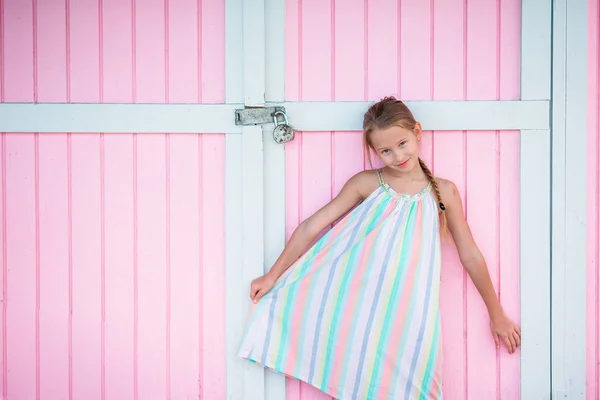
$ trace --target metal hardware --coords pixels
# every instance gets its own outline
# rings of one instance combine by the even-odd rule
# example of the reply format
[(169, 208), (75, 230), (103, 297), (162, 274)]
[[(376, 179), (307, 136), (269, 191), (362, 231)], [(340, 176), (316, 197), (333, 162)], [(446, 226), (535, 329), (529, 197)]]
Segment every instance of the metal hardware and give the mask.
[[(272, 121), (275, 126), (273, 133), (274, 141), (280, 144), (291, 141), (294, 137), (294, 130), (289, 124), (288, 118), (284, 107), (280, 106), (275, 106), (273, 107), (262, 107), (239, 109), (235, 109), (235, 125), (258, 125), (267, 124)], [(283, 116), (283, 122), (278, 121), (278, 116)]]
[(270, 123), (273, 119), (275, 113), (281, 112), (285, 113), (285, 108), (278, 106), (274, 107), (263, 107), (251, 108), (239, 109), (235, 110), (235, 125), (257, 125), (266, 124)]
[[(273, 132), (273, 137), (276, 143), (282, 144), (293, 140), (294, 136), (294, 130), (289, 124), (287, 116), (284, 110), (279, 110), (274, 112), (273, 117), (275, 128)], [(278, 115), (282, 115), (284, 119), (284, 123), (280, 124), (277, 118)]]

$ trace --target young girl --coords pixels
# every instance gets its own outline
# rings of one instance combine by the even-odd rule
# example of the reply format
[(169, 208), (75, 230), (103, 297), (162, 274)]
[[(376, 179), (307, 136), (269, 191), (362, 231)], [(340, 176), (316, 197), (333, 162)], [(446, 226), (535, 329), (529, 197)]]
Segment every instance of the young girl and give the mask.
[[(375, 152), (385, 166), (380, 170), (369, 170), (353, 175), (334, 199), (298, 226), (281, 255), (268, 273), (251, 282), (250, 297), (256, 305), (243, 338), (239, 355), (274, 370), (303, 381), (338, 399), (442, 399), (441, 370), (442, 360), (439, 291), (441, 259), (441, 239), (450, 231), (461, 260), (488, 309), (491, 329), (497, 346), (503, 341), (511, 354), (520, 346), (520, 330), (504, 313), (495, 293), (485, 262), (474, 241), (464, 216), (458, 190), (452, 182), (435, 178), (417, 154), (423, 130), (405, 105), (391, 96), (371, 106), (364, 116), (363, 128), (366, 150)], [(316, 235), (343, 216), (341, 220), (301, 256)]]

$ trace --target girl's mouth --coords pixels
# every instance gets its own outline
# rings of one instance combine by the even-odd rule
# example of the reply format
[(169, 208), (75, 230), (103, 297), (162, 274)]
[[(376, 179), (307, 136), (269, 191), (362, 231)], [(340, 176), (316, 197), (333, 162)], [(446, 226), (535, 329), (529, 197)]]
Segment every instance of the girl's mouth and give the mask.
[(402, 167), (406, 166), (409, 160), (408, 158), (407, 160), (401, 163), (395, 165), (398, 167)]

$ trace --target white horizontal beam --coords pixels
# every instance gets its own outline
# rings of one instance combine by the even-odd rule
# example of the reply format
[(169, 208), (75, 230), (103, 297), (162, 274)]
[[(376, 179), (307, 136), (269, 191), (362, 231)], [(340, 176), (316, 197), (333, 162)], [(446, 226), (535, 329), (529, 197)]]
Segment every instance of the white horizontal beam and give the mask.
[(0, 132), (63, 132), (144, 133), (241, 133), (243, 127), (235, 125), (235, 110), (244, 107), (239, 104), (166, 104), (80, 103), (0, 103)]
[[(516, 130), (549, 129), (549, 101), (407, 101), (405, 103), (425, 130)], [(368, 102), (289, 102), (284, 105), (291, 124), (295, 129), (302, 131), (341, 131), (362, 130), (362, 121), (363, 115), (372, 103)]]
[[(242, 127), (235, 124), (235, 110), (243, 108), (243, 104), (173, 104), (77, 103), (0, 103), (0, 132), (61, 132), (148, 133), (217, 133), (242, 134)], [(534, 101), (420, 101), (405, 102), (426, 130), (524, 130), (549, 129), (549, 102), (544, 100)], [(362, 129), (362, 116), (372, 102), (286, 102), (277, 104), (285, 107), (290, 123), (295, 129), (303, 131), (358, 131)]]

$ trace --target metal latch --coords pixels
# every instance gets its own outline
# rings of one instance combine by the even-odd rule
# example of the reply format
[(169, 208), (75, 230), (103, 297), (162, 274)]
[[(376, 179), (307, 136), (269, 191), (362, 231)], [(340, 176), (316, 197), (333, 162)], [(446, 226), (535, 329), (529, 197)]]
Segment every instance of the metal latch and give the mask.
[[(273, 137), (276, 142), (281, 144), (293, 140), (294, 136), (294, 130), (289, 124), (287, 115), (284, 107), (278, 106), (272, 107), (262, 107), (239, 109), (235, 110), (235, 125), (258, 125), (267, 124), (273, 122), (275, 126), (273, 133)], [(278, 121), (278, 116), (283, 117), (283, 122)]]

